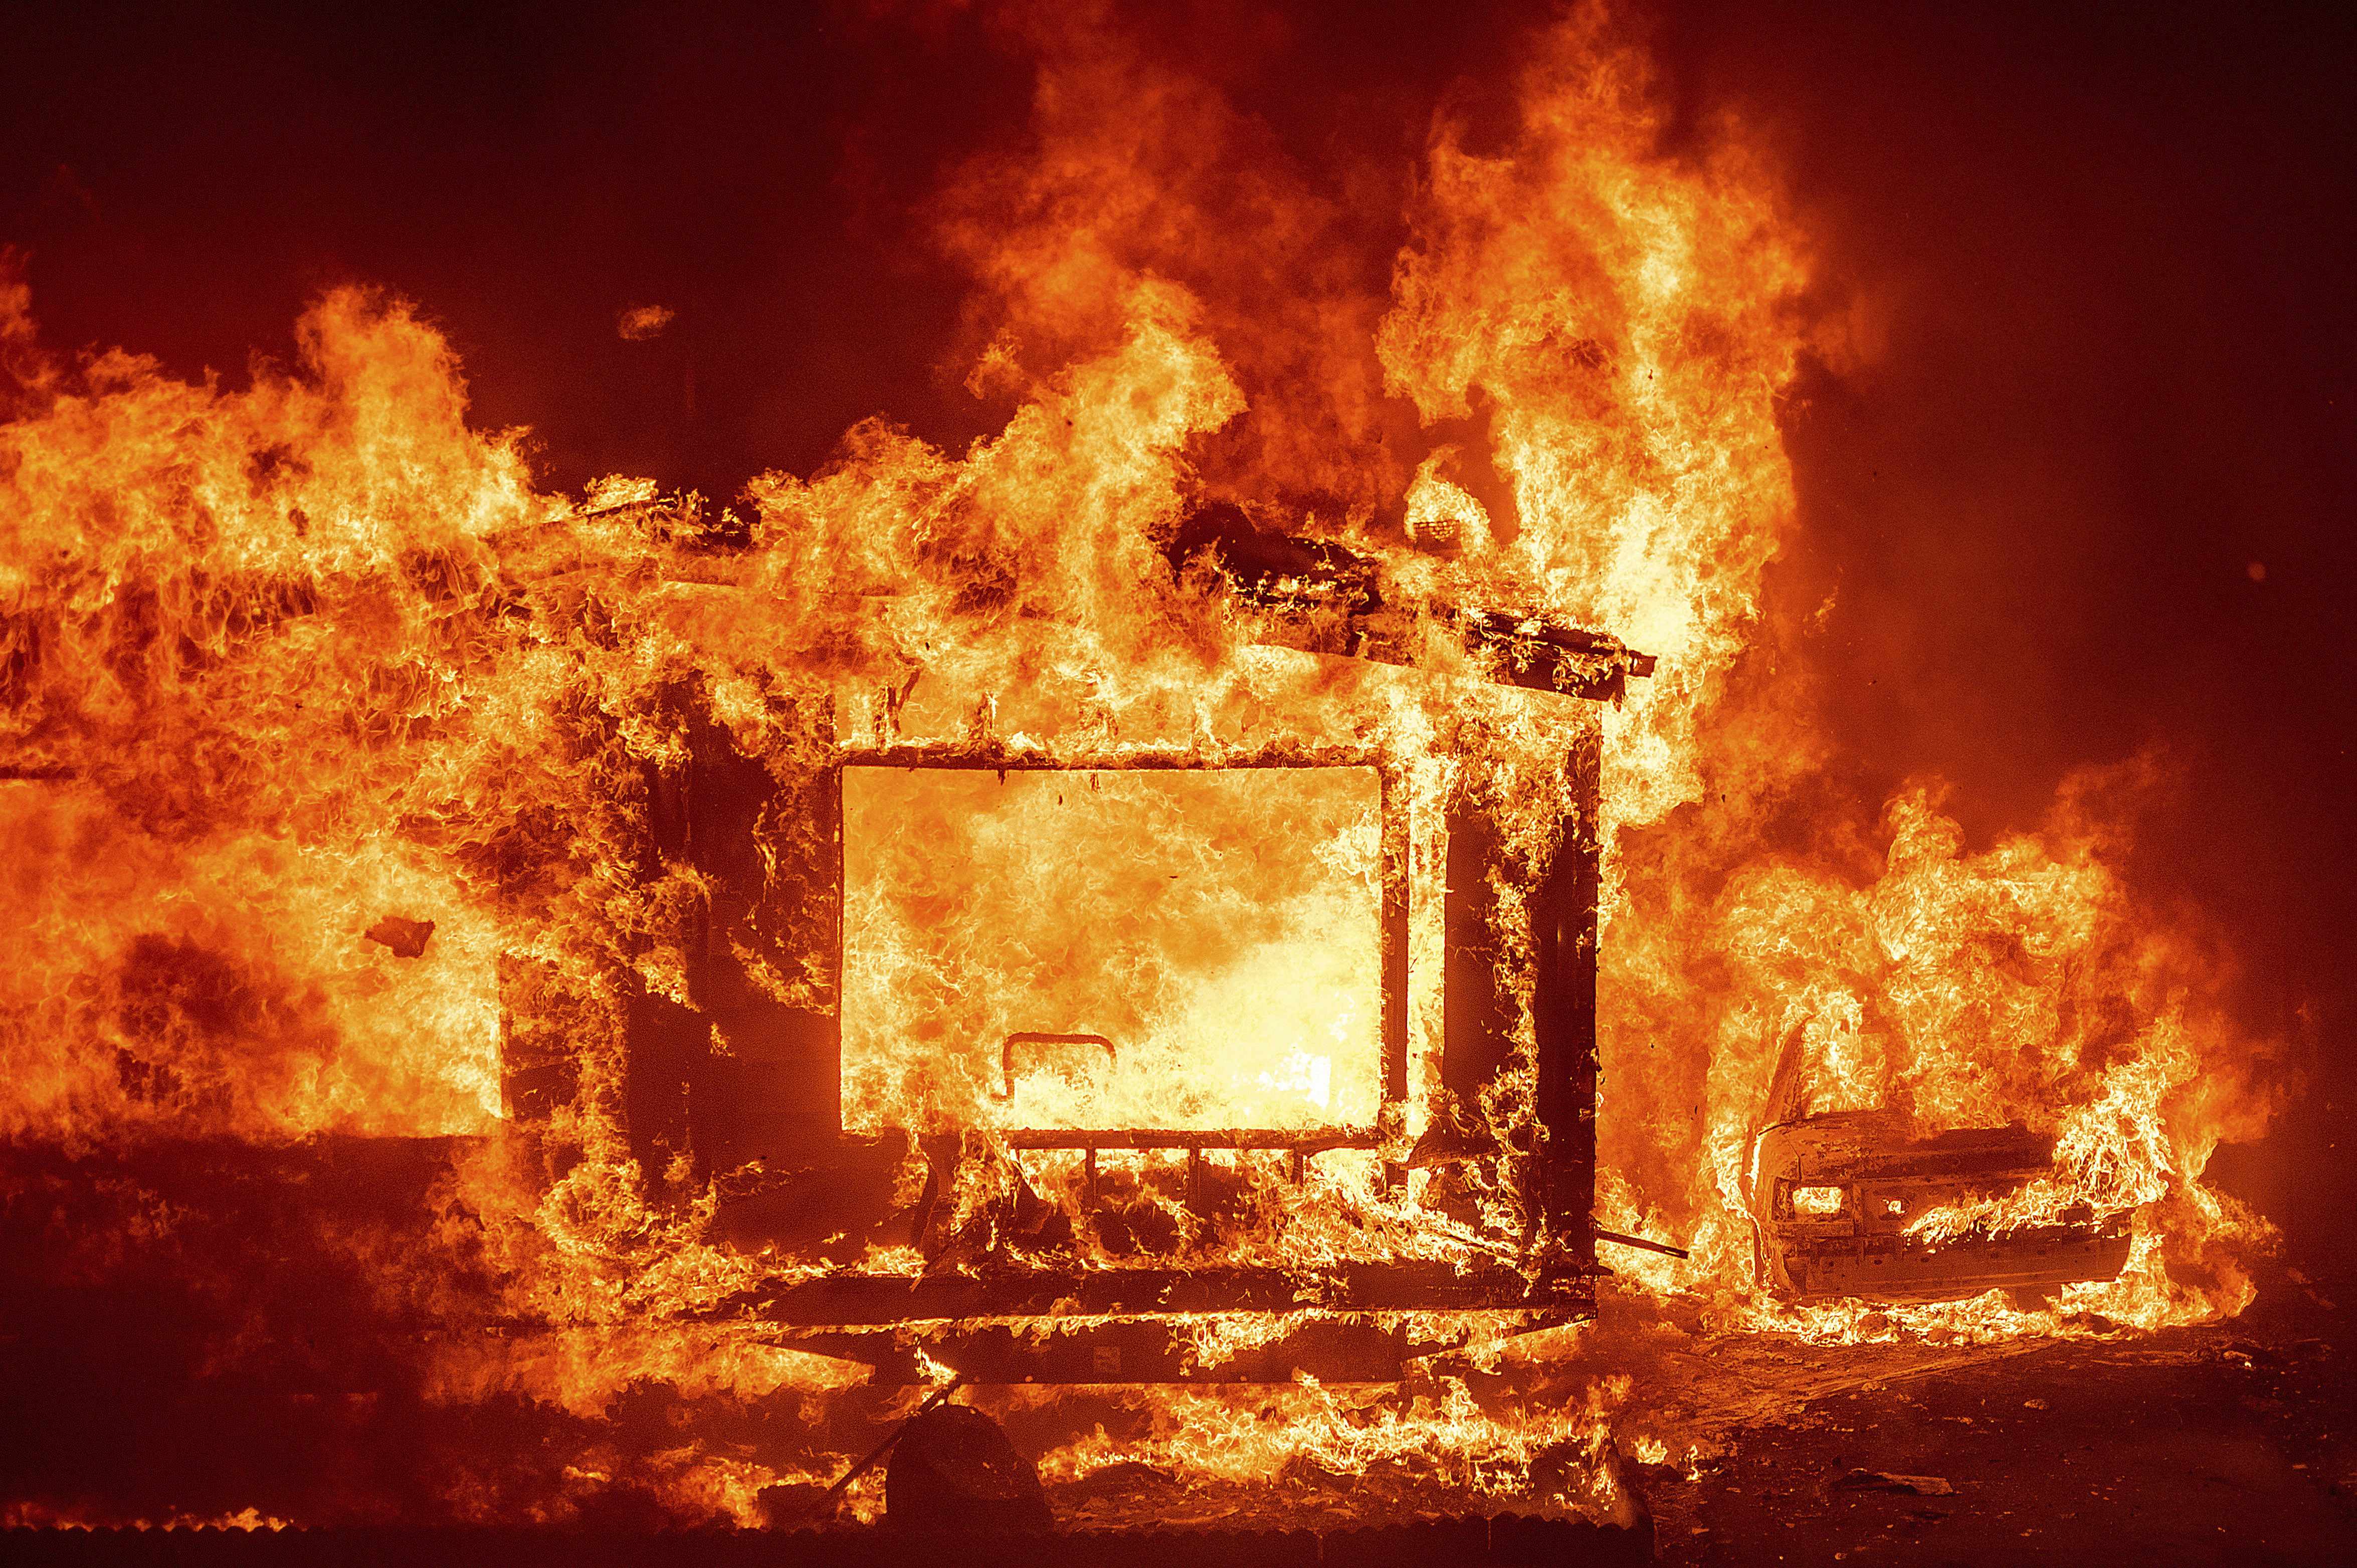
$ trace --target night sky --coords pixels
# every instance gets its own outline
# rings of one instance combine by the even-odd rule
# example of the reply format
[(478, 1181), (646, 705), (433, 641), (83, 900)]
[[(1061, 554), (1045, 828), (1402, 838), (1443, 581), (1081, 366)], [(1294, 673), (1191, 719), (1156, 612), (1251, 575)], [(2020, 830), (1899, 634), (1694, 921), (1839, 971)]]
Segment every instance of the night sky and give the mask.
[[(1775, 147), (1820, 260), (1820, 287), (1872, 351), (1862, 363), (1806, 366), (1785, 406), (1802, 529), (1769, 586), (1784, 611), (1836, 604), (1808, 654), (1842, 753), (1840, 785), (1870, 809), (1901, 779), (1938, 773), (1975, 843), (2037, 822), (2073, 768), (2157, 757), (2174, 782), (2139, 808), (2131, 877), (2141, 897), (2204, 924), (2239, 961), (2228, 999), (2249, 1031), (2287, 1040), (2310, 1090), (2265, 1146), (2224, 1151), (2213, 1173), (2288, 1227), (2302, 1256), (2347, 1233), (2357, 1202), (2352, 962), (2352, 628), (2357, 395), (2357, 32), (2296, 8), (2146, 5), (1671, 5), (1647, 12), (1674, 111), (1664, 153), (1732, 112)], [(987, 317), (938, 233), (944, 193), (974, 158), (1021, 155), (1034, 79), (1033, 46), (992, 6), (382, 5), (331, 21), (325, 6), (9, 5), (0, 63), (0, 240), (22, 252), (45, 341), (62, 349), (120, 345), (240, 384), (253, 355), (291, 359), (294, 318), (325, 287), (370, 283), (414, 300), (456, 344), (484, 426), (530, 425), (543, 482), (569, 489), (617, 471), (725, 497), (764, 468), (812, 473), (851, 423), (881, 412), (955, 447), (1006, 416), (961, 387)], [(1512, 115), (1508, 81), (1529, 5), (1280, 7), (1217, 4), (1126, 7), (1134, 48), (1209, 84), (1294, 182), (1343, 215), (1318, 241), (1328, 274), (1379, 297), (1401, 242), (1409, 177), (1438, 105), (1475, 124)], [(624, 341), (616, 313), (650, 303), (678, 313), (661, 338)]]

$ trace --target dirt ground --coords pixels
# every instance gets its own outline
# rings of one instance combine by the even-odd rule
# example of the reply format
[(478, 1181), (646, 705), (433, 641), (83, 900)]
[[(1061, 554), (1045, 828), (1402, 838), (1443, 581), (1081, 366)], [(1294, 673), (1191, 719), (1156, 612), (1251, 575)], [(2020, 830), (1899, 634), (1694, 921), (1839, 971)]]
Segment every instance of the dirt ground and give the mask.
[[(2357, 1278), (2308, 1283), (2277, 1275), (2244, 1316), (2228, 1324), (2138, 1336), (1991, 1348), (1815, 1347), (1767, 1335), (1653, 1347), (1654, 1376), (1641, 1379), (1623, 1427), (1702, 1451), (1684, 1466), (1633, 1464), (1627, 1468), (1654, 1517), (1660, 1561), (1673, 1564), (1847, 1563), (2293, 1564), (2357, 1564), (2357, 1343), (2348, 1332)], [(1920, 1492), (1856, 1476), (1856, 1471), (1928, 1478)]]

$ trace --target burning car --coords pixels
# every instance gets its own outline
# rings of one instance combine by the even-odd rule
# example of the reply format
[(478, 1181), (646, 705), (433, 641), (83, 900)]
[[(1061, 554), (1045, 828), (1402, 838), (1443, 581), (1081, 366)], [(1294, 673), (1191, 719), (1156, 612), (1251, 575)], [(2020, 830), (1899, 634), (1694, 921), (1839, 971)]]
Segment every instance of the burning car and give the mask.
[(2097, 1208), (2072, 1189), (2057, 1163), (2055, 1140), (2020, 1124), (1930, 1131), (1907, 1112), (1891, 1109), (1808, 1113), (1812, 1062), (1802, 1030), (1786, 1034), (1769, 1087), (1767, 1122), (1752, 1137), (1748, 1202), (1753, 1226), (1755, 1278), (1762, 1290), (1801, 1300), (1854, 1298), (1888, 1302), (1957, 1301), (2001, 1289), (2023, 1305), (2040, 1302), (2066, 1284), (2115, 1279), (2129, 1260), (2128, 1207)]
[(1759, 1278), (1765, 1288), (1801, 1299), (1851, 1297), (1896, 1301), (1958, 1300), (1997, 1289), (2038, 1298), (2069, 1283), (2114, 1279), (2128, 1261), (2126, 1211), (2099, 1215), (2084, 1203), (2064, 1208), (2056, 1221), (1943, 1235), (1924, 1221), (2054, 1176), (2053, 1142), (2019, 1125), (1922, 1134), (1903, 1113), (1831, 1112), (1778, 1123), (1762, 1131), (1757, 1142), (1751, 1197)]

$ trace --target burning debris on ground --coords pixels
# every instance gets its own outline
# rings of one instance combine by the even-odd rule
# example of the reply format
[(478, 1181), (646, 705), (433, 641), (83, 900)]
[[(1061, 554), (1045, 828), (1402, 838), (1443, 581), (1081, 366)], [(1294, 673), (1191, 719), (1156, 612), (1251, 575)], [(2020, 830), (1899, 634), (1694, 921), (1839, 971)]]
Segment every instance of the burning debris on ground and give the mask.
[[(995, 241), (963, 206), (944, 220), (1007, 317), (974, 374), (1007, 416), (960, 452), (873, 418), (811, 473), (762, 472), (719, 506), (643, 478), (551, 486), (522, 435), (474, 426), (454, 349), (417, 306), (358, 287), (328, 291), (298, 326), (299, 363), (195, 383), (126, 351), (50, 352), (14, 273), (0, 294), (0, 824), (12, 863), (0, 998), (0, 1297), (11, 1420), (0, 1521), (57, 1562), (142, 1556), (166, 1530), (267, 1528), (290, 1559), (332, 1551), (561, 1552), (528, 1531), (669, 1537), (680, 1553), (875, 1561), (952, 1531), (1001, 1533), (963, 1554), (1347, 1563), (1710, 1560), (1708, 1482), (1784, 1455), (1781, 1494), (1933, 1524), (1990, 1495), (1931, 1443), (1792, 1444), (1842, 1401), (2022, 1375), (2298, 1359), (2290, 1329), (2221, 1349), (2269, 1265), (2269, 1226), (2203, 1178), (2213, 1148), (2265, 1126), (2279, 1085), (2214, 996), (2219, 956), (2135, 896), (2097, 779), (2067, 790), (2043, 828), (1973, 847), (1936, 785), (1809, 816), (1830, 741), (1762, 585), (1796, 521), (1778, 407), (1824, 331), (1808, 248), (1767, 151), (1728, 124), (1673, 153), (1663, 84), (1623, 26), (1590, 9), (1532, 26), (1506, 142), (1440, 113), (1377, 298), (1328, 306), (1336, 342), (1285, 352), (1211, 271), (1178, 265), (1062, 114), (1108, 68), (1042, 40), (1039, 167), (968, 170), (977, 190), (1028, 181)], [(612, 313), (619, 341), (662, 338), (670, 306)]]

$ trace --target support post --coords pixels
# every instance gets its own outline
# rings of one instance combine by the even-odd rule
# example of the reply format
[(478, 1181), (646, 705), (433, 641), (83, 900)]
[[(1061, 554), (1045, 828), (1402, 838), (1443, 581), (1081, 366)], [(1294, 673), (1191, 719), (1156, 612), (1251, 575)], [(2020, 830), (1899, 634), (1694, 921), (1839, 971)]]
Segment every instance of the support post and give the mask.
[(1547, 1232), (1559, 1247), (1585, 1264), (1595, 1261), (1592, 1213), (1595, 1197), (1597, 1060), (1596, 1038), (1600, 736), (1592, 734), (1566, 761), (1576, 810), (1563, 820), (1554, 861), (1542, 874), (1533, 905), (1536, 967), (1534, 1004), (1537, 1053), (1537, 1116), (1544, 1130), (1537, 1162), (1537, 1196)]

